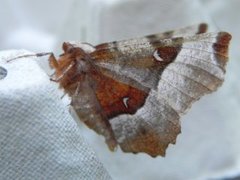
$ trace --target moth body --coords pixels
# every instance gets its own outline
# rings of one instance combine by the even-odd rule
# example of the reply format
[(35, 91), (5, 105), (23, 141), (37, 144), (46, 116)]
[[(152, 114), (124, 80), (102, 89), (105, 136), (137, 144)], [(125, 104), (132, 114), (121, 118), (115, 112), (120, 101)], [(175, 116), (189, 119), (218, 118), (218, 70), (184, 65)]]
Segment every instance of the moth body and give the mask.
[(167, 148), (170, 143), (175, 144), (177, 135), (181, 132), (180, 121), (181, 115), (186, 113), (193, 103), (204, 95), (213, 92), (223, 83), (226, 65), (228, 60), (228, 48), (231, 37), (227, 32), (206, 33), (207, 28), (207, 24), (201, 24), (197, 26), (192, 26), (173, 31), (127, 40), (105, 43), (95, 46), (85, 43), (63, 43), (63, 47), (64, 53), (57, 59), (52, 55), (49, 60), (51, 66), (55, 71), (54, 78), (71, 98), (71, 105), (80, 120), (96, 132), (104, 137), (109, 148), (113, 150), (119, 145), (124, 152), (131, 152), (133, 153), (144, 152), (154, 157), (160, 155), (164, 156)]

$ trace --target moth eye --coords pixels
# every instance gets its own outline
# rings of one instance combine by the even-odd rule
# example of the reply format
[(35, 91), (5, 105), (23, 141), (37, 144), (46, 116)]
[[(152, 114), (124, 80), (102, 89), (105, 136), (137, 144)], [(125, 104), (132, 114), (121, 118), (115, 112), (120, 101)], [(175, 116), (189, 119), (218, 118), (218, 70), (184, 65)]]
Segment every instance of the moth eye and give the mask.
[(163, 61), (163, 60), (160, 56), (160, 52), (157, 50), (155, 50), (153, 54), (154, 59), (158, 61)]
[(7, 70), (4, 68), (0, 66), (0, 80), (5, 78), (7, 75)]

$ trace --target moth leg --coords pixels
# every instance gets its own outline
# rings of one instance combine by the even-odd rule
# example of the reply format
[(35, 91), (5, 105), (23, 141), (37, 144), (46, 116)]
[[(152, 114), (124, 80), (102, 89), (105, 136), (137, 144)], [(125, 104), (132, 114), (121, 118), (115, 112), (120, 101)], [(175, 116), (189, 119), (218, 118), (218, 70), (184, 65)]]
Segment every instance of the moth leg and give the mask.
[[(64, 93), (61, 97), (61, 99), (63, 99), (67, 93), (65, 91)], [(69, 103), (69, 105), (70, 105), (70, 104)]]
[(59, 66), (58, 62), (53, 53), (52, 53), (49, 58), (49, 64), (51, 68), (57, 69)]
[[(73, 61), (72, 61), (70, 65), (55, 79), (51, 77), (50, 80), (56, 82), (58, 82), (62, 80), (63, 78), (67, 73), (75, 64), (77, 62)], [(54, 62), (53, 66), (54, 64), (58, 66), (58, 63), (58, 62), (54, 60), (57, 60), (53, 57), (55, 56), (52, 57), (55, 59), (52, 59), (53, 64)], [(55, 73), (52, 75), (50, 76), (53, 76), (55, 75)], [(56, 62), (57, 64), (55, 64)]]

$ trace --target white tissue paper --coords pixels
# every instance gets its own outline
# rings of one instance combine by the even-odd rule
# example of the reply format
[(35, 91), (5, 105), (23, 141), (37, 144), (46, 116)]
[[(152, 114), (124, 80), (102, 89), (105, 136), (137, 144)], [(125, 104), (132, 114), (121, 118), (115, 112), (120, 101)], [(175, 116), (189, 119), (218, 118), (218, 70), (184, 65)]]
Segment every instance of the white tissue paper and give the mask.
[(49, 81), (49, 77), (45, 73), (38, 65), (35, 58), (27, 58), (19, 59), (5, 64), (6, 60), (19, 55), (32, 53), (22, 50), (4, 51), (0, 52), (0, 66), (4, 67), (8, 72), (7, 76), (0, 81), (0, 180), (22, 179), (26, 180), (55, 179), (67, 180), (72, 179), (90, 179), (94, 180), (99, 179), (106, 180), (111, 179), (101, 162), (100, 163), (94, 152), (84, 140), (77, 125), (68, 112), (68, 107), (61, 102), (61, 94), (54, 83)]

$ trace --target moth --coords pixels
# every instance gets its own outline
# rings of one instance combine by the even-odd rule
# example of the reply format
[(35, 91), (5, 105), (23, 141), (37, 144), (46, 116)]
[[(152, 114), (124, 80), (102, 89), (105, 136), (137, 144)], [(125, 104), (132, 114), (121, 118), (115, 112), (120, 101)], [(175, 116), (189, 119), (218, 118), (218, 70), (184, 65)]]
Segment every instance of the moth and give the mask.
[(231, 35), (226, 32), (206, 33), (207, 29), (207, 24), (201, 24), (163, 33), (145, 36), (145, 37), (100, 44), (96, 46), (86, 43), (81, 43), (65, 42), (62, 47), (64, 52), (57, 58), (51, 53), (49, 60), (50, 65), (55, 71), (52, 80), (58, 82), (60, 86), (71, 98), (71, 106), (80, 120), (97, 133), (103, 136), (110, 150), (114, 150), (118, 146), (125, 152), (137, 153), (142, 152), (146, 153), (153, 157), (160, 155), (165, 156), (166, 150), (169, 144), (175, 144), (177, 135), (181, 132), (180, 121), (180, 117), (185, 114), (192, 104), (205, 94), (213, 92), (223, 83), (226, 65), (228, 58), (228, 48)]

